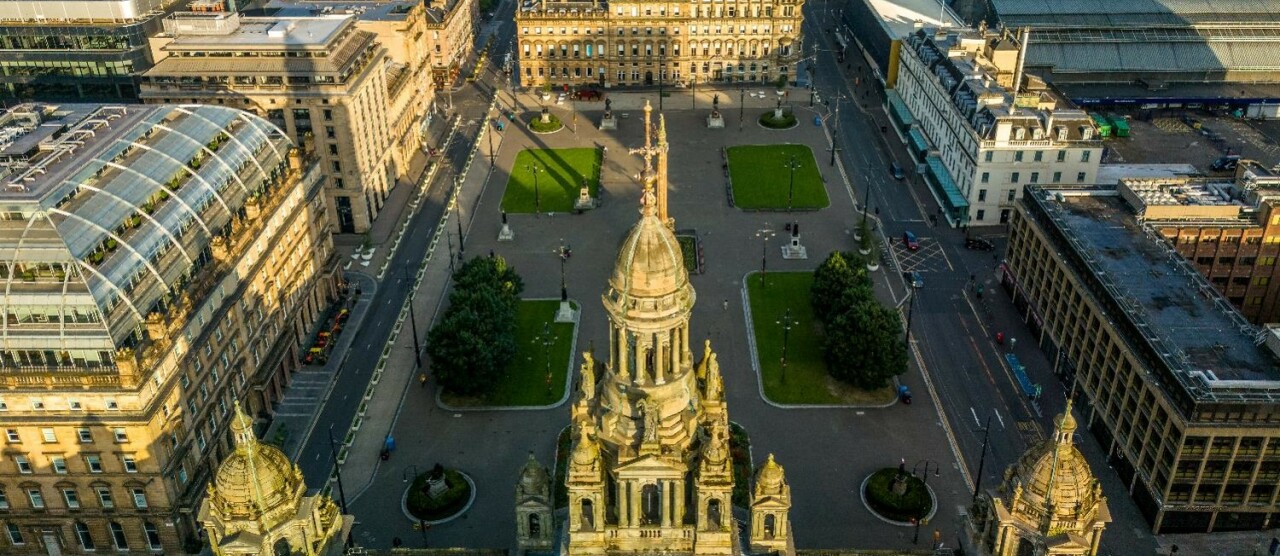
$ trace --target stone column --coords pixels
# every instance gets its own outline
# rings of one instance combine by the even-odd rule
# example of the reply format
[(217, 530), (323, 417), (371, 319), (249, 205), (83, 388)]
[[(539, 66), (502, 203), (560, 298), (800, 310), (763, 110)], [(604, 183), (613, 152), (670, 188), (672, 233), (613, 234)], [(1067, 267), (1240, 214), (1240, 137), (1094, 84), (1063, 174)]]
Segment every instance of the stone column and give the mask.
[(674, 481), (675, 493), (675, 504), (673, 521), (676, 526), (683, 525), (684, 515), (684, 481)]
[(629, 506), (629, 483), (621, 482), (616, 483), (617, 492), (617, 502), (618, 524), (624, 526), (629, 523), (629, 516), (627, 510)]
[(665, 373), (667, 365), (665, 361), (667, 346), (659, 334), (654, 334), (654, 365), (655, 367), (654, 372), (655, 382), (662, 385), (666, 380)]
[(648, 344), (648, 339), (638, 339), (635, 347), (636, 351), (635, 358), (636, 360), (635, 379), (635, 384), (645, 384), (648, 379), (647, 374), (649, 370), (647, 364), (648, 358), (647, 354)]
[(628, 345), (625, 328), (619, 327), (617, 331), (618, 351), (618, 359), (616, 372), (623, 376), (629, 376), (630, 372), (628, 357)]
[(671, 501), (671, 490), (670, 481), (659, 481), (659, 490), (661, 497), (660, 511), (661, 517), (661, 522), (663, 527), (671, 527), (672, 506)]
[(684, 364), (692, 364), (691, 358), (692, 356), (690, 345), (691, 346), (689, 339), (689, 326), (687, 321), (681, 328), (682, 346), (681, 352), (685, 359)]
[(631, 503), (631, 526), (638, 527), (641, 523), (641, 501), (642, 485), (637, 481), (630, 481), (630, 489), (632, 494), (630, 499)]
[(1093, 531), (1091, 546), (1088, 556), (1096, 556), (1098, 553), (1100, 540), (1102, 532), (1102, 528), (1094, 528)]

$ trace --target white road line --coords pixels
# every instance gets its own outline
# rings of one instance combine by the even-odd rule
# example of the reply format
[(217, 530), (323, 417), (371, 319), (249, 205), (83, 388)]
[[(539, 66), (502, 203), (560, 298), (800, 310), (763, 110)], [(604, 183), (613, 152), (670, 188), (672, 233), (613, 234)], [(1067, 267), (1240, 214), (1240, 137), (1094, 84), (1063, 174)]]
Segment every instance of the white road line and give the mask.
[(993, 408), (993, 413), (994, 411), (995, 415), (1000, 423), (1002, 430), (1006, 430), (1005, 424), (1003, 420), (998, 411)]
[(977, 414), (976, 415), (976, 411), (971, 405), (970, 409), (974, 419), (977, 426), (981, 428), (982, 424)]

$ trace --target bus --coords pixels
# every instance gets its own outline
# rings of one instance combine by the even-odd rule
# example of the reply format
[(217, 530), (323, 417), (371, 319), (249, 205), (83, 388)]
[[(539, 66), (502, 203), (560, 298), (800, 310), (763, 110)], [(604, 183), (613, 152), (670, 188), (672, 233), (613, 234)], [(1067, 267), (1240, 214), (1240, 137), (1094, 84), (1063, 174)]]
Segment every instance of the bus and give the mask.
[(837, 32), (835, 37), (836, 49), (836, 57), (838, 62), (845, 62), (845, 55), (848, 45), (848, 41), (842, 32)]

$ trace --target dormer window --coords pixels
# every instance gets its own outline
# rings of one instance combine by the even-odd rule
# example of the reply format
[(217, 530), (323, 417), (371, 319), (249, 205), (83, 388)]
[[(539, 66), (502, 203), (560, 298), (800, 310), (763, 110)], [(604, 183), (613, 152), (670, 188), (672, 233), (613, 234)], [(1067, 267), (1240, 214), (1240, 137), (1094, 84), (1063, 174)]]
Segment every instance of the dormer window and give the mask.
[(1068, 139), (1068, 130), (1066, 126), (1061, 126), (1057, 128), (1057, 137), (1059, 141), (1064, 141)]
[(1091, 140), (1093, 133), (1093, 129), (1088, 126), (1082, 126), (1081, 131), (1081, 140)]
[(1026, 130), (1025, 128), (1020, 127), (1015, 129), (1014, 135), (1016, 140), (1025, 140)]
[(1042, 140), (1044, 137), (1044, 133), (1042, 129), (1038, 128), (1033, 130), (1033, 140)]

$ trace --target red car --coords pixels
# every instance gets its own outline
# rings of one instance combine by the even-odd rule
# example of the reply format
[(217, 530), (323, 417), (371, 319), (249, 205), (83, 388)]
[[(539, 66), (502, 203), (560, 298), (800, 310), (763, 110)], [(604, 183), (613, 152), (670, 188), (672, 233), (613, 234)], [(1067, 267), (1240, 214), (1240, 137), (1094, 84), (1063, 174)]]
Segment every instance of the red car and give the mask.
[(603, 93), (597, 90), (591, 89), (582, 89), (575, 92), (575, 99), (581, 101), (600, 101), (603, 97)]
[(919, 249), (920, 247), (917, 237), (910, 231), (905, 231), (903, 235), (903, 240), (904, 244), (909, 250), (914, 251)]

